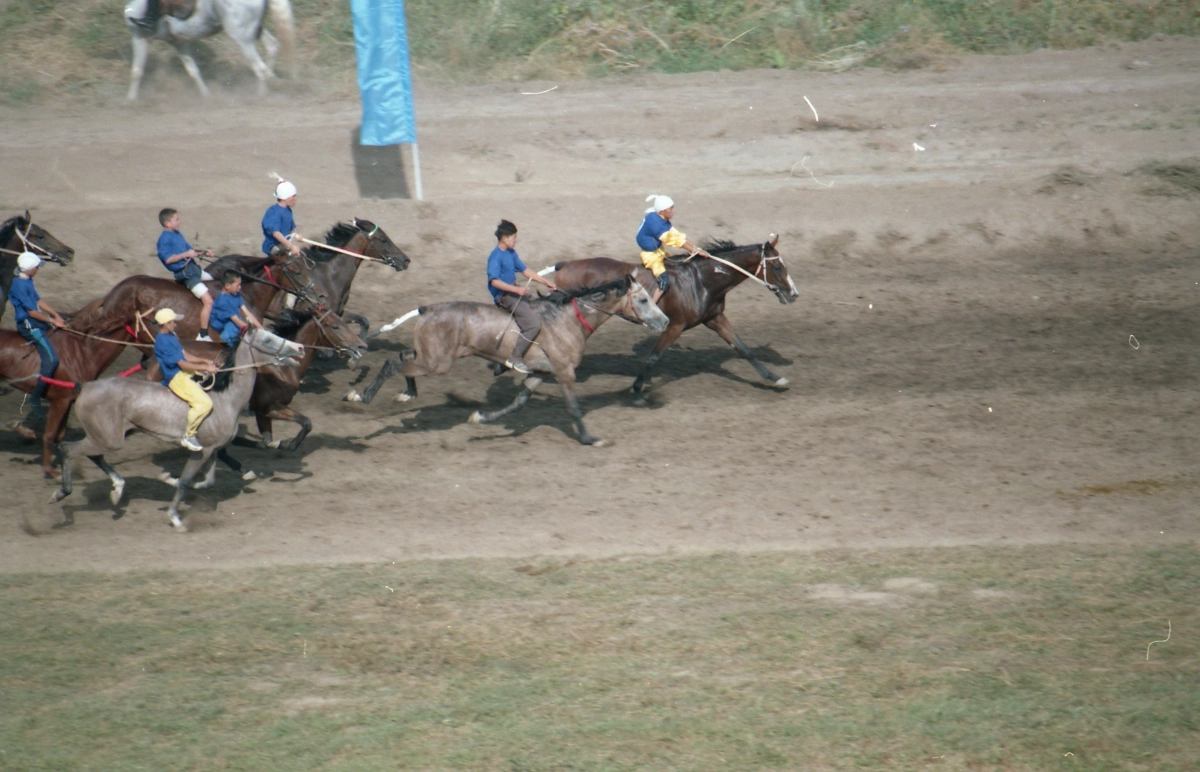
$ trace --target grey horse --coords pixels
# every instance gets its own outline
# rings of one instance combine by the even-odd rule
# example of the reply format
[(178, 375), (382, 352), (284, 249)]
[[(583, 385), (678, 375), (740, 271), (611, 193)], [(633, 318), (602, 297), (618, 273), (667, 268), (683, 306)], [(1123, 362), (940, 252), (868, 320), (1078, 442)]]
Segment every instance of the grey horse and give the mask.
[[(190, 41), (212, 36), (223, 29), (237, 45), (251, 66), (258, 81), (259, 95), (266, 94), (266, 80), (275, 77), (274, 62), (280, 47), (279, 41), (263, 27), (264, 18), (269, 9), (277, 32), (290, 50), (294, 39), (294, 22), (290, 0), (195, 0), (190, 6), (191, 12), (183, 19), (170, 15), (170, 9), (164, 8), (153, 34), (149, 34), (135, 22), (146, 14), (147, 0), (130, 0), (124, 11), (126, 22), (133, 34), (133, 59), (130, 84), (127, 99), (136, 101), (149, 50), (149, 39), (154, 38), (164, 40), (174, 48), (184, 66), (204, 97), (209, 97), (209, 92), (190, 50)], [(263, 61), (256, 48), (256, 42), (261, 39), (267, 54), (267, 62)]]
[[(518, 397), (508, 406), (492, 412), (475, 412), (469, 420), (473, 423), (488, 423), (523, 407), (548, 373), (558, 381), (579, 433), (581, 444), (600, 446), (604, 441), (587, 433), (575, 391), (575, 371), (583, 356), (586, 342), (595, 329), (615, 315), (641, 323), (657, 333), (666, 329), (669, 319), (652, 301), (650, 295), (633, 276), (626, 276), (601, 286), (552, 294), (534, 304), (542, 316), (542, 330), (523, 360), (535, 372), (524, 379)], [(345, 400), (370, 402), (385, 380), (395, 374), (405, 375), (408, 387), (396, 399), (403, 402), (416, 396), (415, 376), (447, 373), (455, 360), (472, 354), (501, 366), (510, 355), (520, 332), (508, 313), (493, 304), (450, 302), (419, 308), (382, 329), (391, 329), (414, 315), (419, 317), (414, 330), (414, 349), (401, 360), (387, 360), (373, 383), (360, 395), (351, 390)]]
[[(62, 470), (62, 484), (50, 501), (60, 501), (72, 492), (71, 459), (84, 454), (108, 475), (113, 484), (110, 499), (115, 507), (120, 503), (125, 481), (105, 459), (104, 454), (121, 449), (128, 431), (138, 429), (176, 444), (186, 428), (188, 405), (160, 383), (130, 378), (109, 378), (85, 383), (75, 406), (75, 413), (87, 434), (84, 440), (59, 444), (58, 449)], [(213, 409), (200, 426), (197, 437), (204, 450), (192, 453), (176, 483), (176, 492), (169, 509), (170, 524), (178, 531), (187, 531), (179, 516), (178, 507), (186, 490), (201, 470), (206, 476), (195, 488), (211, 486), (214, 478), (214, 452), (230, 443), (237, 432), (239, 415), (247, 406), (255, 383), (257, 367), (270, 365), (295, 366), (304, 355), (304, 347), (265, 330), (253, 329), (245, 335), (234, 354), (234, 368), (218, 374), (212, 392)]]

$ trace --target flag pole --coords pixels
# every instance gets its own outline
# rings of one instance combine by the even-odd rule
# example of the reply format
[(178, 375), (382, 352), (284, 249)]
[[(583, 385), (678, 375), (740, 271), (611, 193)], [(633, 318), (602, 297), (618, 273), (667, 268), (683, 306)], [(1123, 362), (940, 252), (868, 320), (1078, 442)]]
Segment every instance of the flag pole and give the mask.
[(423, 201), (421, 174), (419, 158), (418, 144), (415, 142), (411, 144), (412, 154), (412, 158), (414, 170), (415, 193), (417, 201)]

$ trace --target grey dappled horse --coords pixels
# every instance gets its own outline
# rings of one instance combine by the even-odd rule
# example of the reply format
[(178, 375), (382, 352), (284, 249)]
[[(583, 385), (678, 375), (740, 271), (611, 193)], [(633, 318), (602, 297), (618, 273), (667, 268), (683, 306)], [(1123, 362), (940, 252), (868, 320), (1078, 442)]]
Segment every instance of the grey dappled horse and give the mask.
[[(131, 378), (109, 378), (84, 383), (74, 413), (88, 435), (84, 440), (59, 444), (63, 486), (51, 498), (53, 504), (72, 493), (71, 459), (84, 454), (106, 473), (113, 483), (110, 499), (115, 507), (119, 504), (125, 481), (104, 458), (104, 454), (121, 449), (128, 432), (135, 428), (176, 445), (186, 429), (188, 404), (160, 383)], [(304, 347), (260, 328), (246, 332), (234, 355), (235, 370), (217, 374), (212, 392), (213, 409), (200, 426), (196, 438), (204, 449), (191, 455), (176, 483), (176, 492), (169, 509), (170, 522), (176, 530), (186, 531), (177, 511), (186, 489), (201, 470), (206, 478), (194, 487), (209, 487), (214, 479), (214, 452), (230, 443), (237, 432), (239, 415), (247, 406), (255, 383), (257, 367), (272, 365), (295, 366), (304, 355)]]
[[(534, 373), (525, 378), (518, 396), (510, 405), (492, 412), (477, 411), (469, 418), (472, 423), (490, 422), (521, 408), (550, 373), (560, 385), (579, 433), (579, 441), (586, 445), (604, 445), (603, 441), (587, 432), (575, 392), (575, 371), (581, 361), (589, 336), (614, 314), (642, 324), (659, 333), (667, 327), (668, 318), (652, 301), (649, 292), (630, 275), (602, 285), (552, 294), (532, 303), (542, 316), (541, 331), (523, 360)], [(490, 303), (450, 302), (421, 307), (383, 328), (388, 330), (414, 316), (419, 317), (414, 330), (413, 350), (399, 360), (386, 360), (377, 377), (361, 396), (352, 390), (345, 399), (369, 403), (386, 379), (396, 374), (405, 375), (408, 389), (397, 396), (397, 402), (416, 397), (416, 376), (448, 373), (455, 360), (472, 354), (502, 366), (511, 353), (520, 333), (508, 312)]]
[[(237, 44), (257, 77), (259, 94), (266, 94), (266, 79), (275, 77), (274, 64), (281, 42), (263, 27), (264, 16), (269, 10), (277, 32), (285, 45), (290, 49), (294, 39), (294, 24), (290, 0), (195, 0), (195, 10), (183, 20), (163, 13), (153, 34), (149, 35), (132, 21), (144, 16), (147, 0), (131, 0), (125, 8), (125, 21), (133, 33), (133, 59), (128, 99), (136, 101), (147, 58), (150, 38), (162, 39), (175, 49), (188, 73), (195, 82), (203, 96), (209, 96), (209, 92), (190, 50), (190, 41), (211, 36), (222, 30)], [(254, 44), (261, 38), (267, 54), (267, 62), (263, 60)]]

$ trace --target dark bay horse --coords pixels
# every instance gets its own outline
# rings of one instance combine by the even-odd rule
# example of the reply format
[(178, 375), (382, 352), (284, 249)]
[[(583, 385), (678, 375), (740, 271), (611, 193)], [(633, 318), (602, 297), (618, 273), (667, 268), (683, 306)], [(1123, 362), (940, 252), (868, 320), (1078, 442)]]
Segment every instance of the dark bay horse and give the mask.
[[(738, 246), (728, 242), (716, 242), (705, 245), (705, 249), (720, 261), (699, 256), (686, 261), (668, 260), (666, 265), (670, 280), (670, 288), (658, 303), (670, 321), (656, 342), (643, 371), (634, 382), (633, 391), (639, 402), (650, 379), (651, 371), (667, 347), (676, 341), (683, 331), (702, 324), (714, 331), (752, 365), (762, 378), (779, 387), (787, 386), (788, 380), (772, 372), (755, 356), (734, 331), (724, 312), (726, 293), (750, 278), (764, 285), (784, 304), (793, 303), (799, 294), (776, 247), (779, 237), (774, 234), (764, 243)], [(555, 265), (555, 283), (562, 290), (598, 284), (631, 274), (648, 290), (654, 290), (654, 280), (650, 271), (639, 265), (604, 257), (597, 257), (561, 262)]]
[[(575, 370), (582, 358), (587, 340), (596, 329), (615, 314), (637, 321), (657, 332), (665, 329), (668, 321), (644, 287), (626, 275), (596, 286), (551, 294), (532, 304), (542, 315), (542, 330), (523, 360), (535, 373), (526, 377), (513, 404), (492, 412), (475, 412), (470, 419), (473, 423), (491, 422), (523, 407), (548, 373), (560, 384), (583, 445), (602, 445), (603, 441), (587, 432), (575, 392)], [(352, 390), (345, 399), (369, 403), (386, 379), (397, 373), (406, 376), (407, 388), (398, 398), (410, 399), (416, 396), (415, 377), (449, 372), (455, 360), (471, 354), (501, 364), (509, 357), (520, 333), (508, 312), (492, 304), (451, 302), (422, 307), (404, 316), (402, 320), (416, 316), (413, 349), (401, 360), (388, 360), (361, 397)]]
[[(325, 243), (330, 246), (379, 261), (398, 272), (406, 269), (411, 261), (408, 257), (379, 226), (370, 221), (354, 218), (348, 223), (338, 223), (325, 234)], [(368, 261), (316, 246), (310, 246), (303, 252), (315, 265), (315, 272), (322, 280), (322, 285), (329, 292), (327, 306), (343, 318), (361, 325), (361, 334), (366, 335), (369, 322), (362, 314), (347, 314), (346, 309), (349, 299), (351, 285), (362, 264)]]
[(45, 230), (32, 222), (30, 214), (27, 210), (23, 215), (14, 216), (0, 224), (0, 318), (3, 318), (7, 303), (8, 293), (14, 280), (18, 254), (24, 251), (30, 251), (46, 262), (50, 262), (65, 266), (72, 262), (74, 255), (74, 250), (56, 239)]
[[(125, 320), (109, 319), (107, 324), (79, 325), (72, 319), (69, 323), (70, 330), (55, 330), (49, 333), (49, 339), (59, 354), (60, 363), (53, 377), (57, 381), (79, 385), (97, 379), (121, 354), (127, 345), (135, 340), (133, 332)], [(40, 361), (36, 351), (14, 330), (0, 330), (0, 382), (5, 382), (30, 394), (37, 384)], [(42, 470), (47, 477), (57, 475), (53, 465), (53, 446), (65, 436), (67, 420), (79, 389), (53, 383), (45, 394), (49, 404), (42, 434)], [(13, 428), (28, 439), (36, 439), (36, 433), (17, 424)], [(76, 314), (86, 317), (94, 301)], [(87, 336), (96, 336), (108, 339), (103, 341)]]

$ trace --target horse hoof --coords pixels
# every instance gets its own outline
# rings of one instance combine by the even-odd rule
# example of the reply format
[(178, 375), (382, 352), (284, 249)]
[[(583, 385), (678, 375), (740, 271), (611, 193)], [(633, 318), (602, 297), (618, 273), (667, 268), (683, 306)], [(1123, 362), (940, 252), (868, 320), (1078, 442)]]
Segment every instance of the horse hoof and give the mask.
[(60, 476), (60, 471), (51, 467), (50, 469), (43, 469), (43, 474), (45, 479), (58, 479)]
[(268, 443), (267, 442), (267, 447), (271, 449), (279, 449), (283, 441), (279, 440), (274, 440)]
[(122, 496), (124, 487), (124, 482), (115, 485), (110, 493), (110, 500), (113, 506), (118, 506)]
[(362, 398), (356, 390), (352, 389), (343, 399), (344, 401), (351, 402), (362, 402)]
[(50, 503), (56, 503), (60, 501), (65, 498), (69, 494), (65, 492), (62, 488), (60, 488), (54, 492), (50, 500)]
[(474, 411), (468, 419), (469, 423), (475, 424), (479, 424), (484, 422), (483, 414), (479, 411)]
[(178, 482), (178, 478), (173, 477), (169, 473), (164, 471), (158, 475), (158, 479), (162, 482), (173, 487), (177, 486)]
[(775, 381), (773, 385), (777, 387), (785, 387), (789, 385), (789, 380), (785, 377), (781, 377)]
[(598, 448), (606, 446), (607, 441), (600, 439), (595, 439), (589, 443), (589, 446)]
[(406, 402), (412, 400), (414, 397), (406, 392), (400, 392), (395, 396), (394, 401), (397, 402)]
[(22, 424), (21, 425), (18, 421), (9, 427), (25, 440), (36, 440), (38, 436), (35, 432)]
[(252, 481), (257, 479), (256, 473), (252, 470), (247, 470), (242, 476), (243, 481)]
[(189, 528), (181, 522), (178, 523), (172, 523), (171, 526), (173, 530), (177, 533), (187, 533)]

